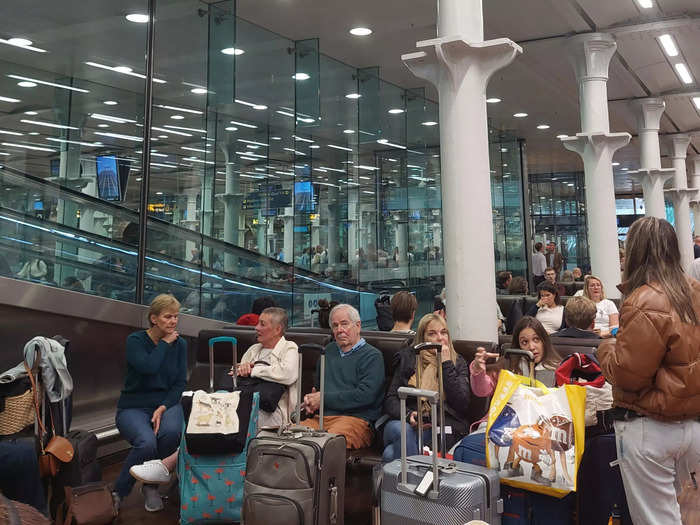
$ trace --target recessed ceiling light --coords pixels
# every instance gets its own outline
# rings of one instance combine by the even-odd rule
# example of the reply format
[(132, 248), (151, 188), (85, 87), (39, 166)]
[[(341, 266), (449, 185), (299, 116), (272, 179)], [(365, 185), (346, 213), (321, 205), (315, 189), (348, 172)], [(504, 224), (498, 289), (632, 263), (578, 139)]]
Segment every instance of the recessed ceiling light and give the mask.
[(372, 30), (368, 28), (364, 27), (357, 27), (350, 29), (349, 33), (355, 36), (367, 36), (371, 34), (372, 34)]
[(700, 97), (693, 97), (693, 102), (698, 110), (700, 110)]
[(163, 192), (162, 191), (158, 191), (157, 193), (156, 191), (156, 195), (163, 195)]
[(107, 128), (110, 126), (107, 124), (102, 123), (97, 125), (99, 126), (97, 127), (102, 128)]
[(228, 131), (237, 131), (238, 129), (237, 127), (229, 126), (231, 127), (226, 127), (225, 130)]
[(345, 97), (349, 99), (357, 99), (361, 98), (362, 95), (358, 93), (350, 93), (345, 96)]
[(555, 137), (559, 139), (567, 138), (569, 136), (565, 134), (560, 134)]
[(39, 132), (33, 131), (34, 132), (29, 132), (28, 135), (33, 135), (31, 136), (38, 135), (39, 135)]
[(427, 122), (423, 122), (422, 125), (427, 126), (434, 126), (438, 124), (438, 122), (432, 121), (425, 121)]
[(685, 63), (678, 63), (674, 65), (678, 74), (682, 81), (686, 84), (693, 84), (693, 79)]
[(400, 108), (393, 108), (388, 111), (389, 114), (399, 114), (404, 113), (405, 110)]
[(321, 147), (317, 145), (310, 145), (309, 148), (312, 149), (318, 149)]
[(343, 133), (347, 134), (351, 134), (355, 133), (355, 131), (351, 129), (347, 129), (343, 130)]
[(618, 162), (612, 162), (612, 166), (618, 166), (621, 164)]
[(500, 151), (505, 153), (506, 152), (509, 150), (506, 148), (501, 148), (501, 149)]
[(111, 105), (109, 106), (117, 105), (118, 103), (117, 101), (111, 100), (107, 100), (103, 102), (106, 105)]
[(281, 140), (281, 137), (276, 136), (273, 136), (269, 138), (272, 140), (279, 141)]
[(38, 112), (34, 111), (28, 111), (24, 112), (24, 114), (34, 116), (34, 115), (38, 115)]
[(252, 106), (254, 110), (264, 110), (268, 109), (268, 106), (261, 104), (257, 104)]
[(234, 55), (238, 56), (243, 54), (246, 52), (240, 48), (230, 47), (229, 48), (225, 48), (221, 50), (221, 53), (228, 55)]
[(134, 70), (130, 67), (126, 66), (116, 66), (112, 68), (114, 71), (122, 73), (132, 73), (133, 71)]
[(659, 40), (666, 54), (670, 57), (676, 57), (679, 53), (678, 49), (674, 41), (673, 37), (669, 34), (664, 34), (659, 37)]
[(159, 135), (158, 138), (163, 139), (167, 139), (168, 137), (168, 135)]
[(310, 78), (310, 77), (311, 76), (306, 73), (301, 72), (294, 74), (292, 78), (293, 78), (296, 80), (306, 80)]
[(184, 119), (184, 116), (180, 115), (171, 115), (171, 117), (169, 118), (176, 120), (180, 120)]
[(201, 95), (201, 94), (205, 94), (207, 93), (207, 89), (203, 88), (193, 88), (189, 91), (191, 91), (191, 93)]
[(29, 81), (19, 81), (17, 85), (21, 87), (30, 88), (35, 87), (38, 85), (36, 83)]
[(630, 169), (626, 167), (624, 167), (620, 169), (623, 171), (627, 171)]
[(128, 14), (124, 17), (129, 21), (135, 23), (146, 23), (149, 21), (149, 17), (147, 14), (135, 13), (130, 13), (132, 14)]
[(17, 103), (21, 102), (21, 100), (9, 97), (0, 96), (0, 101), (4, 102), (13, 103)]
[(486, 101), (488, 103), (497, 103), (501, 102), (501, 99), (496, 97), (490, 97), (492, 98), (487, 98)]
[(523, 112), (518, 112), (513, 115), (513, 117), (518, 118), (524, 118), (528, 116), (528, 114)]
[(653, 7), (653, 1), (651, 0), (637, 0), (637, 2), (641, 8), (647, 9)]
[(22, 47), (30, 46), (34, 43), (32, 41), (27, 39), (22, 38), (18, 38), (14, 37), (16, 38), (11, 38), (6, 41), (11, 45)]
[(550, 126), (546, 124), (539, 124), (541, 125), (537, 125), (537, 129), (541, 130), (545, 130), (550, 128)]

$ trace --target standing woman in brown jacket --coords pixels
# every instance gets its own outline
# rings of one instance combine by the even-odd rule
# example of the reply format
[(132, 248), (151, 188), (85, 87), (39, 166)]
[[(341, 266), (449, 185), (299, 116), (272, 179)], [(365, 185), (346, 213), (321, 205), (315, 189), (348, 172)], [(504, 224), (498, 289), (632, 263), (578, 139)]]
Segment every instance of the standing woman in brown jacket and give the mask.
[(631, 516), (635, 525), (681, 525), (681, 516), (675, 488), (696, 472), (700, 480), (700, 283), (687, 277), (682, 270), (678, 245), (673, 227), (666, 220), (646, 217), (635, 221), (629, 231), (626, 246), (625, 274), (628, 279), (620, 286), (625, 298), (621, 308), (619, 332), (616, 339), (602, 342), (597, 353), (605, 376), (612, 385), (617, 420), (615, 424), (618, 457)]

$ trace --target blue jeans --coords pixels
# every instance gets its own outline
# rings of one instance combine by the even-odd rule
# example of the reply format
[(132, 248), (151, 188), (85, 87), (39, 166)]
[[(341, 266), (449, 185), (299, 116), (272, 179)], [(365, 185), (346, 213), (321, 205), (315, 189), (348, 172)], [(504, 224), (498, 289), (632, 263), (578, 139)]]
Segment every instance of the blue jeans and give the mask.
[(173, 453), (178, 447), (184, 422), (184, 417), (181, 405), (178, 403), (165, 411), (162, 415), (157, 436), (155, 435), (151, 422), (153, 411), (149, 409), (134, 408), (124, 409), (118, 409), (116, 416), (116, 425), (122, 437), (131, 444), (132, 448), (127, 457), (115, 485), (115, 490), (122, 499), (129, 495), (135, 481), (129, 473), (130, 467), (157, 458), (162, 459)]
[[(401, 457), (401, 421), (397, 420), (391, 420), (385, 424), (383, 436), (385, 446), (382, 457), (383, 462), (390, 462)], [(409, 424), (405, 424), (407, 431), (406, 442), (407, 456), (419, 455), (418, 446), (418, 437), (417, 430)], [(430, 444), (432, 439), (432, 430), (429, 428), (423, 430), (423, 444)]]
[(31, 505), (44, 514), (48, 513), (47, 509), (42, 480), (39, 475), (37, 454), (33, 439), (25, 440), (14, 440), (0, 441), (0, 490), (7, 498)]

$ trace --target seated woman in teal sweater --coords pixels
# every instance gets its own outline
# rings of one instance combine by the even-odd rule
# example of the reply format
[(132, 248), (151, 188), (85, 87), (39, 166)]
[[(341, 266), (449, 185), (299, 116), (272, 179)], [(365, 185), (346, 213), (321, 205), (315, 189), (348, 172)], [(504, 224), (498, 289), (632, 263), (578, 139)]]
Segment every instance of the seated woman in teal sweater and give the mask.
[[(132, 446), (116, 482), (114, 496), (117, 504), (130, 493), (135, 480), (129, 474), (130, 467), (145, 461), (167, 457), (175, 451), (179, 443), (184, 418), (180, 403), (180, 399), (186, 383), (187, 363), (187, 345), (184, 339), (178, 336), (177, 326), (180, 303), (170, 294), (160, 294), (152, 301), (148, 314), (150, 329), (130, 334), (127, 339), (126, 350), (127, 371), (124, 388), (119, 399), (116, 417), (116, 425), (121, 434)], [(163, 504), (156, 486), (144, 484), (145, 510), (153, 512), (163, 509)]]

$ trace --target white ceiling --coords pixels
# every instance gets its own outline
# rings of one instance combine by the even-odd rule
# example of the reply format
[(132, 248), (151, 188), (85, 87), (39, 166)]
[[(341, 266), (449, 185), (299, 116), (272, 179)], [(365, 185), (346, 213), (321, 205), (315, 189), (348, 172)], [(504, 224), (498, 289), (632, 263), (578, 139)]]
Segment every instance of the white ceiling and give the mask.
[[(689, 22), (669, 29), (617, 33), (618, 53), (611, 63), (608, 87), (610, 103), (611, 131), (626, 131), (635, 136), (636, 121), (625, 99), (655, 95), (677, 90), (700, 89), (700, 2), (696, 0), (654, 0), (654, 9), (641, 9), (634, 0), (489, 0), (484, 5), (485, 39), (507, 37), (521, 44), (524, 52), (515, 62), (492, 78), (487, 94), (503, 99), (501, 103), (488, 106), (491, 124), (526, 139), (529, 170), (533, 173), (581, 170), (582, 164), (578, 156), (565, 150), (555, 137), (562, 133), (572, 134), (580, 130), (577, 89), (574, 74), (563, 49), (564, 35), (613, 27), (687, 17)], [(382, 78), (406, 88), (425, 87), (429, 97), (437, 99), (436, 90), (412, 75), (401, 62), (400, 55), (415, 50), (415, 41), (436, 37), (436, 0), (238, 0), (238, 16), (294, 40), (319, 37), (321, 52), (357, 67), (379, 66)], [(661, 123), (661, 135), (700, 129), (700, 115), (688, 95), (667, 98), (667, 109)], [(692, 86), (682, 84), (655, 38), (667, 32), (673, 35), (696, 81)], [(639, 155), (636, 138), (615, 155), (617, 192), (642, 191), (621, 168), (637, 169)], [(368, 37), (354, 37), (347, 32), (354, 26), (369, 26), (374, 32)], [(700, 137), (696, 137), (688, 155), (700, 153)], [(511, 116), (518, 111), (528, 112), (529, 118), (516, 119)], [(540, 131), (535, 128), (540, 123), (550, 124), (550, 130)], [(662, 157), (667, 152), (662, 138)]]

